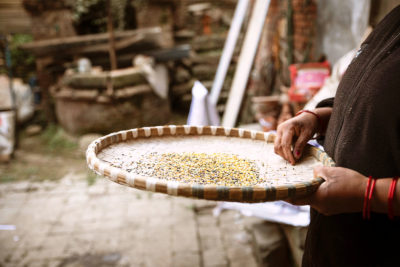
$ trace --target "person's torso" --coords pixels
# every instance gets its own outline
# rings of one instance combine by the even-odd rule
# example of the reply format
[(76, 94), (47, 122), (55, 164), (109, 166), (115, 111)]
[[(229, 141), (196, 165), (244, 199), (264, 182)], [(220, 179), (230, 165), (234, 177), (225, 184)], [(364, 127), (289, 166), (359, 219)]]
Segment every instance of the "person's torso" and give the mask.
[[(389, 177), (400, 173), (400, 47), (400, 19), (396, 23), (392, 22), (377, 30), (362, 46), (357, 57), (353, 61), (343, 78), (336, 94), (334, 108), (328, 128), (324, 146), (329, 155), (334, 159), (338, 166), (350, 168), (360, 172), (365, 175), (371, 175), (375, 177)], [(398, 12), (400, 17), (400, 8)]]

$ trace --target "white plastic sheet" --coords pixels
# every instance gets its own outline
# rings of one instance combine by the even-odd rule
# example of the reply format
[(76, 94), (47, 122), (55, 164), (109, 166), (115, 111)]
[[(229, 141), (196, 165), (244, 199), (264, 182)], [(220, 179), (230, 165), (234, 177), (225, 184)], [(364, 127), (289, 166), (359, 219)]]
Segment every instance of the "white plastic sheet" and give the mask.
[(246, 203), (226, 202), (222, 202), (218, 204), (216, 208), (214, 208), (214, 215), (217, 216), (225, 209), (228, 209), (240, 211), (242, 215), (248, 216), (252, 216), (260, 218), (268, 221), (290, 225), (297, 226), (305, 227), (309, 225), (310, 219), (309, 206), (295, 206), (283, 201), (277, 201), (275, 202), (271, 202), (250, 204)]
[(200, 81), (196, 81), (192, 89), (192, 100), (187, 123), (188, 125), (192, 125), (205, 126), (212, 125), (216, 126), (219, 125), (219, 116), (215, 106), (209, 101), (208, 91)]
[(7, 158), (13, 153), (14, 143), (15, 142), (14, 137), (15, 126), (14, 125), (14, 111), (3, 111), (5, 112), (0, 112), (0, 158)]

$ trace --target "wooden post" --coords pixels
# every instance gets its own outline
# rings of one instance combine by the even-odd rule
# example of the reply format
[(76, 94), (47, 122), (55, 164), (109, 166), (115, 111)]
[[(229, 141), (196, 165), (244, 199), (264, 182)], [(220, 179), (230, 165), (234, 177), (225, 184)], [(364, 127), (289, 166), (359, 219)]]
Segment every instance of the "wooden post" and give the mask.
[(111, 70), (113, 70), (117, 69), (117, 64), (115, 48), (115, 41), (114, 34), (112, 17), (112, 13), (111, 0), (107, 0), (107, 9), (108, 15), (107, 28), (109, 35), (109, 50), (110, 60)]
[(210, 96), (210, 100), (212, 105), (217, 106), (218, 100), (229, 66), (236, 44), (242, 25), (247, 9), (249, 2), (248, 0), (239, 0), (235, 12), (224, 47), (218, 66), (218, 67), (213, 83)]
[(247, 84), (249, 74), (253, 64), (253, 60), (256, 52), (266, 16), (270, 4), (270, 0), (256, 0), (253, 9), (247, 30), (237, 66), (228, 99), (222, 122), (222, 126), (227, 127), (234, 127), (236, 123), (238, 115), (242, 102), (243, 97)]

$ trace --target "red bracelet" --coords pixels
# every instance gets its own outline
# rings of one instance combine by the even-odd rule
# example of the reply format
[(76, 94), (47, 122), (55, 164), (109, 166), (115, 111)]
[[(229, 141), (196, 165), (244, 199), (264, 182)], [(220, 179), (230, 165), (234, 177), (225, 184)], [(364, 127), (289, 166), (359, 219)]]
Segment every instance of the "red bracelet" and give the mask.
[(367, 214), (367, 219), (370, 219), (371, 207), (371, 201), (373, 193), (374, 188), (376, 183), (376, 179), (374, 179), (370, 176), (373, 180), (370, 190), (368, 199)]
[(392, 180), (392, 181), (389, 188), (388, 199), (388, 215), (389, 219), (393, 220), (394, 219), (393, 202), (394, 195), (397, 182), (398, 178), (399, 177), (394, 177)]
[(297, 116), (303, 113), (308, 113), (313, 115), (317, 118), (319, 127), (322, 129), (322, 121), (320, 116), (314, 112), (313, 112), (309, 110), (299, 110), (301, 111), (297, 112), (295, 116)]
[(372, 176), (371, 177), (370, 175), (368, 180), (367, 185), (364, 196), (363, 211), (363, 219), (367, 219), (368, 202), (369, 193), (371, 184)]

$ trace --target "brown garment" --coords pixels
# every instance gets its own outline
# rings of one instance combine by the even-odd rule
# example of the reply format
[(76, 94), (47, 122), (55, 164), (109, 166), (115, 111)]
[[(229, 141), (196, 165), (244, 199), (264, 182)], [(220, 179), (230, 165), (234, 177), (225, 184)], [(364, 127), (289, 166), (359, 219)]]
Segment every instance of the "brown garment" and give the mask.
[[(400, 6), (398, 6), (381, 22), (362, 45), (360, 51), (347, 70), (340, 84), (335, 98), (321, 102), (319, 106), (328, 106), (333, 103), (333, 111), (328, 127), (324, 144), (325, 151), (334, 159), (338, 166), (353, 169), (366, 176), (381, 177), (391, 177), (400, 175), (400, 22)], [(312, 209), (311, 216), (311, 221), (308, 232), (303, 260), (303, 266), (400, 266), (400, 258), (398, 254), (400, 246), (400, 220), (390, 221), (386, 214), (372, 213), (370, 221), (363, 220), (361, 213), (342, 214), (333, 216), (325, 216)]]

